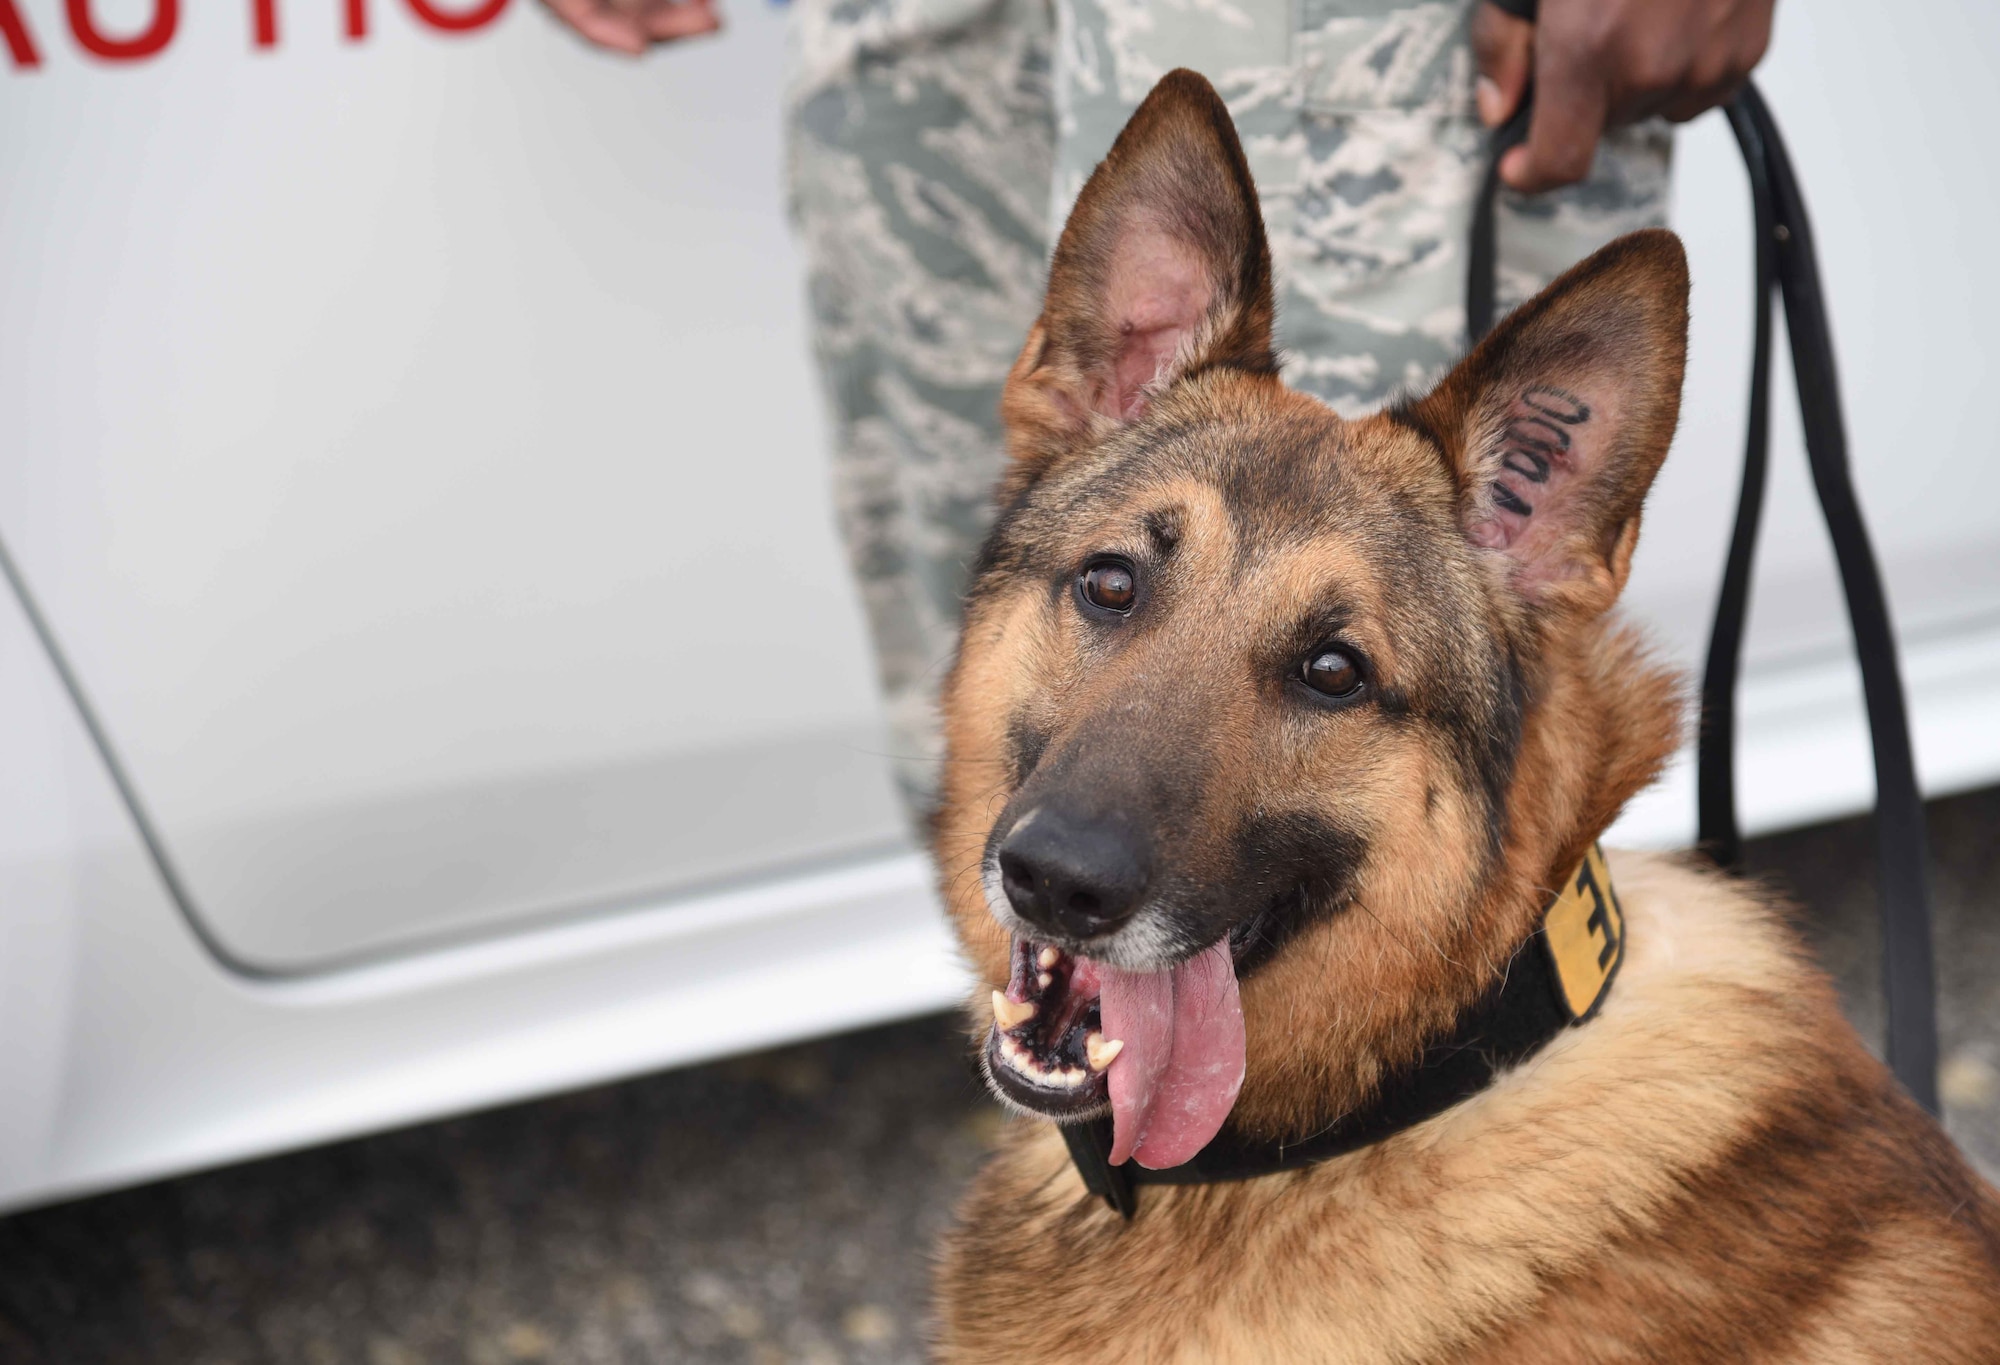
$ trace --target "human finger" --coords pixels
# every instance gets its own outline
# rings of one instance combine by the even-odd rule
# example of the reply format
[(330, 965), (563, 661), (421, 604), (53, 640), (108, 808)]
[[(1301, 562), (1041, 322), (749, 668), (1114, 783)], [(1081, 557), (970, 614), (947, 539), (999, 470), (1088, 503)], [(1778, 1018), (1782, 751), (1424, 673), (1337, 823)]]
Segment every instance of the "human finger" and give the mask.
[(715, 32), (721, 28), (721, 19), (710, 0), (675, 0), (674, 3), (650, 5), (645, 17), (644, 32), (655, 41), (671, 41)]
[(1741, 89), (1768, 49), (1771, 31), (1771, 11), (1768, 5), (1753, 5), (1737, 15), (1735, 24), (1696, 56), (1681, 89), (1672, 92), (1658, 110), (1665, 117), (1676, 122), (1685, 122), (1712, 108), (1728, 103)]
[(1539, 192), (1577, 182), (1587, 177), (1608, 117), (1609, 95), (1602, 77), (1588, 63), (1574, 60), (1560, 47), (1551, 48), (1546, 32), (1538, 35), (1535, 69), (1536, 96), (1526, 142), (1508, 152), (1500, 164), (1500, 178), (1516, 191)]
[(1474, 16), (1471, 39), (1477, 72), (1475, 91), (1479, 118), (1489, 127), (1498, 127), (1514, 113), (1525, 91), (1531, 69), (1534, 38), (1534, 25), (1501, 9), (1490, 1), (1479, 5)]
[(597, 0), (545, 0), (549, 10), (582, 37), (597, 46), (634, 55), (643, 53), (648, 45), (646, 37), (634, 19)]

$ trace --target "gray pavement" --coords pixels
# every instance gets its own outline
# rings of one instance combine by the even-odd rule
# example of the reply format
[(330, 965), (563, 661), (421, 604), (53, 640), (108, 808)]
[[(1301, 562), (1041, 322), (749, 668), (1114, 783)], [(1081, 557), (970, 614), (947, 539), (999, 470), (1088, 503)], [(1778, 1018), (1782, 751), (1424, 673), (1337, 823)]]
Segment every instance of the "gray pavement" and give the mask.
[[(411, 1362), (881, 1362), (920, 1360), (929, 1247), (1002, 1120), (982, 1098), (948, 1019), (927, 1019), (216, 1171), (0, 1219), (0, 1361), (407, 1365)], [(1933, 805), (1948, 1127), (1991, 1176), (2000, 1169), (2000, 788)], [(1792, 890), (1866, 1037), (1880, 1034), (1870, 834), (1864, 822), (1847, 822), (1755, 842), (1749, 866)]]

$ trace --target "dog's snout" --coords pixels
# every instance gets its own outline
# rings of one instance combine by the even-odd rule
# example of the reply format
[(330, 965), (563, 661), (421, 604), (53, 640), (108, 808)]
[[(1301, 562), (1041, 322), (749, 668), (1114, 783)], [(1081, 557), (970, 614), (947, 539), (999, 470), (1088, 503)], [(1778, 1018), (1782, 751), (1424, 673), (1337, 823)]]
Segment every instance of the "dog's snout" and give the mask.
[(1072, 939), (1089, 939), (1111, 932), (1131, 918), (1146, 891), (1151, 862), (1140, 840), (1129, 830), (1109, 821), (1062, 817), (1045, 810), (1017, 824), (1001, 844), (997, 855), (1004, 891), (1015, 912), (1031, 924)]

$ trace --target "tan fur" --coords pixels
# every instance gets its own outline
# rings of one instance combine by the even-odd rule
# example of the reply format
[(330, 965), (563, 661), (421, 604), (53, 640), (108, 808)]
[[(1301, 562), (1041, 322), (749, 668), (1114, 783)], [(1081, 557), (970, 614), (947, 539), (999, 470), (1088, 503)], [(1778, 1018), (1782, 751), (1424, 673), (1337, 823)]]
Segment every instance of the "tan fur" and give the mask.
[[(1270, 364), (1269, 261), (1240, 149), (1206, 83), (1176, 72), (1151, 95), (1081, 198), (1055, 259), (1048, 303), (1008, 386), (1015, 459), (945, 701), (949, 760), (935, 846), (948, 905), (984, 997), (1006, 981), (1008, 946), (981, 875), (998, 820), (1063, 754), (1068, 795), (1145, 813), (1182, 901), (1225, 904), (1285, 872), (1243, 864), (1246, 832), (1298, 822), (1349, 851), (1322, 906), (1240, 983), (1248, 1069), (1229, 1124), (1248, 1137), (1301, 1138), (1362, 1105), (1491, 986), (1579, 856), (1680, 743), (1680, 687), (1610, 611), (1629, 571), (1644, 496), (1673, 435), (1685, 341), (1686, 263), (1667, 233), (1638, 234), (1600, 252), (1510, 318), (1434, 392), (1398, 413), (1350, 423), (1279, 383)], [(2000, 1202), (1860, 1045), (1782, 918), (1750, 888), (1673, 860), (1622, 853), (1611, 864), (1627, 917), (1627, 960), (1602, 1012), (1452, 1111), (1370, 1148), (1300, 1172), (1202, 1188), (1147, 1187), (1129, 1225), (1086, 1194), (1048, 1124), (1021, 1122), (965, 1202), (939, 1271), (940, 1356), (947, 1361), (2000, 1360)], [(1322, 710), (1291, 691), (1284, 672), (1324, 611), (1372, 667), (1369, 705)], [(1108, 551), (1127, 556), (1155, 595), (1126, 627), (1089, 619), (1063, 589), (1076, 567)], [(1537, 393), (1560, 393), (1579, 413), (1542, 481), (1512, 475)]]

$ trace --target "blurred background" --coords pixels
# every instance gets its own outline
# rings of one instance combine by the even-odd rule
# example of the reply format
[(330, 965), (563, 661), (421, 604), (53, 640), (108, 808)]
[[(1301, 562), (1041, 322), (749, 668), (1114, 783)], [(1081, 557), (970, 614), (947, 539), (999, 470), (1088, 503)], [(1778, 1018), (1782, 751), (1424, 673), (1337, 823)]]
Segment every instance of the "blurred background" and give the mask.
[[(11, 567), (0, 623), (0, 1215), (0, 1360), (891, 1360), (919, 1353), (925, 1247), (1000, 1119), (980, 1101), (946, 1018), (961, 981), (890, 785), (862, 621), (832, 525), (821, 412), (779, 185), (783, 10), (737, 0), (722, 36), (629, 62), (585, 49), (529, 1), (273, 0), (181, 9), (171, 0), (0, 0), (0, 532)], [(1784, 5), (1761, 83), (1786, 130), (1816, 217), (1859, 481), (1897, 617), (1939, 867), (1951, 1127), (1991, 1174), (2000, 1160), (2000, 944), (1994, 940), (2000, 765), (2000, 469), (1988, 414), (2000, 265), (1983, 247), (2000, 209), (1987, 130), (2000, 125), (2000, 11), (1974, 0)], [(1834, 571), (1784, 394), (1743, 690), (1742, 802), (1758, 867), (1793, 888), (1868, 1037), (1877, 1034), (1867, 834), (1847, 820), (1873, 800), (1859, 690)], [(1749, 204), (1727, 128), (1710, 114), (1680, 138), (1673, 217), (1693, 256), (1695, 332), (1682, 431), (1655, 494), (1628, 602), (1675, 659), (1698, 662), (1734, 502), (1748, 353)], [(1693, 832), (1692, 784), (1683, 766), (1631, 809), (1613, 841), (1670, 846)]]

